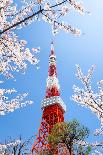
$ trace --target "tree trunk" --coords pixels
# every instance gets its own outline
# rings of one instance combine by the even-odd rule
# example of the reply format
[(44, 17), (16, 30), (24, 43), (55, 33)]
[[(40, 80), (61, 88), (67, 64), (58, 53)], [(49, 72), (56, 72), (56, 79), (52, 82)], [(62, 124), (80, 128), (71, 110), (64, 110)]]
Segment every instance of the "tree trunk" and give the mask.
[(73, 155), (72, 152), (72, 147), (70, 146), (69, 150), (69, 154), (72, 155)]

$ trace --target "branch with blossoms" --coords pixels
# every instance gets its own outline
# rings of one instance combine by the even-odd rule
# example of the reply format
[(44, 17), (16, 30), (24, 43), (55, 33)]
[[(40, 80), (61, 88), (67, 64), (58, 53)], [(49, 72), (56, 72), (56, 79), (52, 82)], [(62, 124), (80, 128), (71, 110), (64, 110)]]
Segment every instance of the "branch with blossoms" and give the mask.
[(86, 11), (81, 3), (74, 0), (60, 0), (49, 2), (46, 0), (45, 1), (39, 0), (31, 0), (33, 1), (22, 0), (21, 3), (22, 7), (18, 10), (16, 5), (13, 1), (9, 0), (4, 0), (6, 1), (1, 0), (0, 3), (0, 52), (0, 73), (7, 77), (8, 78), (13, 78), (13, 71), (18, 71), (23, 70), (24, 72), (27, 67), (27, 61), (28, 61), (32, 64), (37, 65), (38, 61), (38, 60), (35, 56), (34, 52), (36, 51), (40, 51), (40, 49), (38, 48), (33, 48), (33, 51), (26, 47), (27, 42), (24, 40), (19, 40), (17, 35), (14, 32), (15, 29), (19, 29), (32, 23), (33, 21), (42, 20), (52, 25), (52, 32), (54, 35), (58, 33), (59, 29), (62, 29), (66, 31), (76, 35), (80, 35), (80, 30), (72, 27), (69, 23), (69, 25), (62, 21), (64, 16), (66, 16), (70, 11), (73, 8), (77, 11), (82, 14), (86, 12)]
[(25, 71), (27, 67), (27, 61), (34, 65), (37, 65), (39, 61), (35, 56), (35, 53), (40, 51), (40, 48), (32, 48), (32, 50), (26, 47), (27, 43), (27, 41), (23, 40), (19, 40), (18, 36), (12, 31), (10, 29), (4, 32), (2, 31), (6, 30), (7, 27), (10, 26), (14, 19), (13, 16), (17, 11), (16, 9), (16, 5), (11, 0), (7, 0), (3, 1), (1, 0), (0, 3), (0, 34), (1, 32), (0, 41), (0, 74), (2, 74), (7, 78), (14, 78), (13, 71), (21, 71), (25, 72)]
[(84, 88), (80, 88), (74, 85), (73, 87), (74, 93), (74, 95), (72, 95), (72, 99), (76, 102), (80, 104), (81, 106), (85, 106), (89, 108), (91, 111), (95, 113), (100, 120), (102, 125), (103, 125), (103, 89), (102, 85), (103, 83), (102, 79), (100, 82), (97, 83), (102, 86), (99, 86), (98, 89), (99, 91), (96, 93), (95, 94), (91, 87), (91, 77), (93, 73), (94, 69), (94, 67), (93, 65), (89, 71), (88, 69), (88, 72), (87, 76), (84, 75), (81, 70), (79, 66), (77, 64), (76, 68), (77, 66), (77, 75), (76, 73), (77, 78), (81, 81), (84, 86)]
[(0, 142), (0, 154), (3, 155), (7, 154), (7, 150), (9, 150), (9, 148), (14, 147), (15, 147), (21, 143), (21, 142), (18, 138), (17, 140), (10, 142), (5, 143), (7, 144), (1, 144)]
[(91, 143), (84, 141), (79, 141), (76, 143), (80, 146), (84, 147), (85, 145), (86, 148), (90, 148), (92, 152), (91, 154), (94, 155), (102, 155), (103, 146), (103, 142), (97, 142)]
[[(86, 11), (83, 6), (80, 2), (76, 2), (75, 0), (65, 0), (61, 1), (61, 0), (54, 2), (43, 1), (39, 2), (35, 0), (30, 2), (28, 2), (25, 0), (23, 1), (24, 5), (19, 11), (17, 10), (16, 5), (11, 2), (10, 0), (6, 0), (4, 3), (2, 0), (1, 11), (1, 16), (0, 18), (2, 22), (0, 26), (1, 31), (0, 34), (2, 34), (8, 31), (9, 30), (17, 28), (17, 26), (21, 26), (19, 28), (23, 26), (25, 26), (29, 24), (35, 20), (39, 19), (43, 19), (41, 14), (46, 12), (46, 15), (51, 18), (52, 22), (51, 24), (53, 24), (54, 19), (57, 20), (61, 17), (62, 17), (61, 21), (65, 15), (69, 13), (69, 12), (72, 7), (76, 10), (82, 14), (86, 12)], [(9, 16), (10, 20), (8, 21), (7, 19)], [(8, 9), (9, 7), (9, 11)], [(2, 14), (3, 12), (3, 16)], [(65, 29), (64, 27), (63, 29)], [(38, 11), (35, 11), (36, 10)], [(48, 23), (48, 20), (47, 21)], [(77, 34), (78, 36), (78, 33)]]
[[(102, 84), (103, 86), (103, 80), (99, 81), (97, 84), (101, 85), (98, 88), (98, 92), (96, 93), (92, 90), (91, 83), (91, 78), (94, 70), (94, 66), (91, 67), (88, 71), (87, 75), (85, 75), (83, 74), (79, 65), (76, 65), (77, 71), (76, 76), (82, 83), (84, 87), (85, 88), (80, 88), (74, 85), (73, 87), (74, 93), (74, 95), (72, 95), (72, 100), (76, 102), (83, 107), (85, 107), (89, 108), (92, 112), (96, 114), (96, 115), (99, 119), (101, 123), (101, 127), (100, 129), (96, 129), (95, 133), (93, 134), (96, 136), (103, 136), (103, 89)], [(101, 149), (103, 146), (103, 142), (99, 142), (101, 143)], [(99, 151), (95, 150), (96, 153), (97, 151), (99, 155)]]
[(29, 148), (32, 144), (32, 142), (34, 138), (34, 136), (33, 136), (28, 139), (22, 139), (21, 136), (17, 139), (11, 140), (10, 138), (10, 140), (5, 142), (5, 144), (0, 143), (0, 155), (12, 155), (10, 154), (15, 155), (16, 155), (19, 154), (17, 155), (25, 154), (29, 155), (30, 153), (30, 148)]
[(25, 107), (25, 106), (33, 104), (33, 101), (25, 101), (25, 99), (28, 94), (26, 93), (21, 94), (17, 96), (13, 99), (12, 98), (9, 102), (8, 97), (8, 95), (18, 92), (14, 89), (0, 89), (0, 115), (4, 115), (10, 112), (12, 112), (17, 109), (20, 108)]
[(27, 43), (25, 40), (19, 40), (17, 35), (11, 31), (7, 33), (2, 35), (2, 37), (0, 39), (0, 74), (2, 74), (7, 78), (11, 78), (15, 77), (13, 75), (13, 71), (16, 71), (17, 72), (21, 70), (22, 72), (26, 72), (25, 71), (27, 67), (27, 61), (31, 63), (32, 64), (33, 64), (37, 65), (39, 61), (35, 56), (35, 52), (39, 52), (40, 50), (40, 48), (32, 48), (31, 52), (29, 48), (25, 48), (25, 47)]

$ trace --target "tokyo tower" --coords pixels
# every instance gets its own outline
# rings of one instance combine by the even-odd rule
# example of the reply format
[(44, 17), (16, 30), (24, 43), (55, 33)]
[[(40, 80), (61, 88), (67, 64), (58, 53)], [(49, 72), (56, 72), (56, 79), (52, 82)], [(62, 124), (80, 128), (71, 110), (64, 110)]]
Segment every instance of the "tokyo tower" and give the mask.
[[(51, 49), (49, 59), (49, 66), (48, 75), (46, 83), (46, 93), (45, 97), (42, 101), (41, 104), (41, 108), (43, 113), (42, 114), (42, 119), (40, 125), (40, 127), (38, 131), (38, 134), (35, 141), (34, 140), (34, 144), (32, 148), (32, 154), (34, 155), (38, 155), (43, 152), (45, 152), (51, 149), (50, 146), (47, 141), (47, 138), (46, 138), (51, 131), (51, 130), (55, 124), (60, 122), (64, 122), (64, 114), (66, 111), (66, 106), (60, 96), (60, 87), (57, 75), (56, 62), (56, 56), (54, 50), (54, 46), (52, 42), (51, 44)], [(63, 153), (60, 155), (64, 155)], [(58, 154), (57, 152), (56, 154)]]

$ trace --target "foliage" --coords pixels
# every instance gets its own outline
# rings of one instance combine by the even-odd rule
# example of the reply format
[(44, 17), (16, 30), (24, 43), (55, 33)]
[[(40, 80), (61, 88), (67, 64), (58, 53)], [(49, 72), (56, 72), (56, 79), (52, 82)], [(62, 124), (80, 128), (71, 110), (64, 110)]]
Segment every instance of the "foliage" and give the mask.
[(81, 125), (80, 124), (77, 120), (74, 120), (67, 123), (65, 122), (55, 124), (55, 125), (52, 130), (48, 137), (48, 140), (52, 149), (56, 148), (59, 144), (65, 144), (67, 148), (69, 151), (70, 154), (72, 150), (73, 152), (74, 148), (75, 148), (77, 152), (76, 146), (78, 149), (79, 146), (79, 142), (86, 140), (84, 139), (87, 138), (89, 134), (89, 130), (85, 127)]
[[(92, 149), (93, 148), (89, 146), (85, 146), (79, 145), (78, 146), (74, 146), (74, 154), (77, 155), (89, 155), (91, 153)], [(75, 147), (76, 147), (76, 148), (75, 149)]]

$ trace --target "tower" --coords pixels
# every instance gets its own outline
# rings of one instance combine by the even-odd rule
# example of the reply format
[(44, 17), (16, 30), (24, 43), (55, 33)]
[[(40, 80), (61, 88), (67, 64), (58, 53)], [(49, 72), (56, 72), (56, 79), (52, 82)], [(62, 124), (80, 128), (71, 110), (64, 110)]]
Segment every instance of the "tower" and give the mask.
[(33, 155), (37, 155), (38, 154), (46, 151), (50, 149), (50, 147), (46, 139), (47, 135), (51, 132), (51, 130), (56, 123), (63, 122), (64, 120), (64, 114), (66, 111), (66, 106), (60, 96), (60, 87), (57, 75), (56, 62), (56, 55), (55, 55), (53, 43), (51, 43), (51, 49), (49, 59), (49, 64), (48, 77), (46, 83), (46, 93), (45, 97), (42, 101), (41, 106), (42, 112), (43, 110), (42, 119), (38, 133), (38, 134), (35, 141), (32, 149)]

